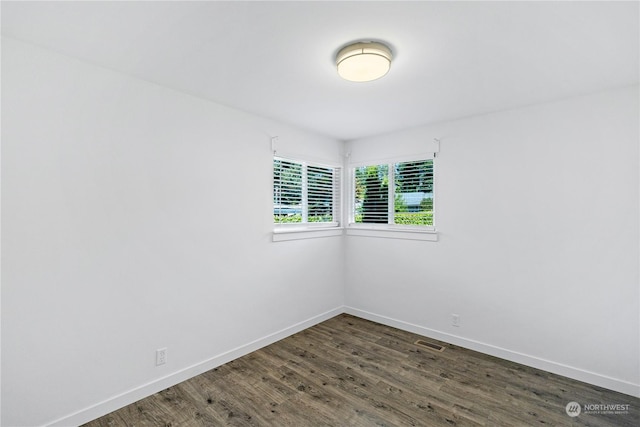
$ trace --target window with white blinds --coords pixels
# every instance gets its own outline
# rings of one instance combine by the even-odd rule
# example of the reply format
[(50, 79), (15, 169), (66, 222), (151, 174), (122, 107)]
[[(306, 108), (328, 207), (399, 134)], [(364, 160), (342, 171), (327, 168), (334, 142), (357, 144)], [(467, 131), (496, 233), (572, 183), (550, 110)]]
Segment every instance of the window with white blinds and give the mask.
[(433, 203), (434, 194), (433, 175), (433, 158), (415, 161), (365, 165), (353, 168), (352, 208), (350, 222), (354, 224), (382, 224), (434, 228)]
[(340, 219), (340, 168), (277, 157), (273, 158), (273, 206), (274, 224), (282, 226), (289, 224), (311, 224), (319, 226), (338, 226)]

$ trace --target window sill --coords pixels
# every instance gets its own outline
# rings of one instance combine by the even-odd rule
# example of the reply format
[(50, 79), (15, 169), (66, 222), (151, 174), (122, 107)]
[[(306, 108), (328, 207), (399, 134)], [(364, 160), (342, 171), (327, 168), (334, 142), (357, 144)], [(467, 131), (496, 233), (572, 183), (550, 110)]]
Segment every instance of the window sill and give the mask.
[(294, 240), (318, 238), (338, 236), (343, 236), (343, 227), (320, 228), (312, 227), (300, 227), (298, 228), (275, 229), (273, 232), (272, 241), (276, 242)]
[(438, 241), (438, 232), (435, 230), (420, 230), (413, 228), (406, 229), (397, 227), (384, 227), (351, 226), (346, 229), (346, 235), (350, 236), (367, 237), (372, 237), (396, 239), (416, 240), (425, 241)]

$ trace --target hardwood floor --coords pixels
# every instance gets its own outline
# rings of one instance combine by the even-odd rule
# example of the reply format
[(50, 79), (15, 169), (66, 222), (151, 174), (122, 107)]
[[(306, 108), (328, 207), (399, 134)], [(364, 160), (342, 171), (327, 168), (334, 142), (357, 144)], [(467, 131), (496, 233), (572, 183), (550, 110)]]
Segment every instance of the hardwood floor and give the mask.
[[(341, 315), (86, 424), (85, 427), (127, 426), (179, 427), (204, 426), (526, 426), (540, 425), (561, 426), (640, 426), (640, 399), (611, 391), (430, 339), (348, 315)], [(629, 405), (626, 413), (606, 414), (604, 408), (592, 406), (589, 414), (584, 405)], [(575, 417), (567, 416), (566, 407), (570, 401), (582, 404), (582, 413)], [(414, 344), (419, 339), (443, 345), (447, 349), (439, 352)]]

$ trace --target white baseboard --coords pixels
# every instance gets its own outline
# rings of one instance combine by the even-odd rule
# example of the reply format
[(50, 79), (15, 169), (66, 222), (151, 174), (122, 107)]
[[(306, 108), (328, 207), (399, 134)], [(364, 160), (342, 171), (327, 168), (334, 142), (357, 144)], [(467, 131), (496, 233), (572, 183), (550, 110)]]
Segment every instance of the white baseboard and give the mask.
[(410, 323), (351, 307), (345, 306), (345, 313), (410, 332), (442, 341), (486, 354), (546, 371), (636, 397), (640, 397), (640, 384), (635, 384), (562, 364), (476, 341), (460, 337)]
[(115, 396), (89, 407), (46, 424), (50, 427), (66, 427), (80, 425), (100, 417), (132, 403), (212, 369), (271, 344), (345, 312), (343, 307), (338, 307), (321, 314), (231, 350), (143, 385)]

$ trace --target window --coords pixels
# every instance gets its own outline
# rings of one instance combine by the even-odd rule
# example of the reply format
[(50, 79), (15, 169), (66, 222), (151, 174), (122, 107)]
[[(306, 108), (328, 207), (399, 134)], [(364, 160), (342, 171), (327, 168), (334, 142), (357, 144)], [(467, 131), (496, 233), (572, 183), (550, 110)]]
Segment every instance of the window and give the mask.
[(353, 168), (352, 208), (349, 223), (357, 225), (369, 225), (382, 224), (398, 226), (411, 226), (428, 230), (434, 230), (433, 200), (434, 196), (433, 158), (415, 161), (367, 165), (359, 166)]
[(274, 157), (273, 164), (273, 209), (274, 223), (281, 227), (296, 226), (321, 226), (330, 227), (339, 225), (340, 217), (340, 168), (287, 159), (279, 157)]

